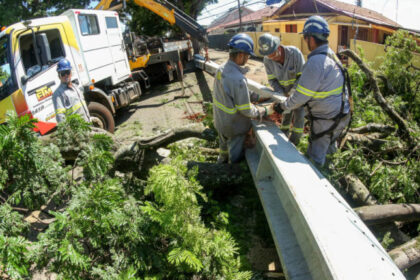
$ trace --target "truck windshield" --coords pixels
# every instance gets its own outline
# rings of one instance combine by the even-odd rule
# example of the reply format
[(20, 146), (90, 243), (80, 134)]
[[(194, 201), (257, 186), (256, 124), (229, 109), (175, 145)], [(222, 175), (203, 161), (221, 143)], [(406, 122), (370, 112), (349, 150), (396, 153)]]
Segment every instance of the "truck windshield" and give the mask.
[(9, 45), (8, 38), (9, 37), (5, 36), (1, 38), (0, 39), (0, 101), (11, 94), (13, 89), (15, 88), (9, 61), (10, 56), (8, 55), (9, 51)]

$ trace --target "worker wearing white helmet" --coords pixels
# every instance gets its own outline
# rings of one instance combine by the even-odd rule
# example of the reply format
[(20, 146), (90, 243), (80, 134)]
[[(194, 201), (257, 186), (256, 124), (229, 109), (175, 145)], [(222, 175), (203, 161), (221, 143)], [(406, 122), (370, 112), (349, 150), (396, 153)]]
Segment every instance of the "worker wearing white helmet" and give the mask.
[(310, 51), (307, 61), (297, 84), (287, 99), (274, 105), (274, 109), (278, 112), (289, 111), (304, 106), (307, 112), (307, 116), (310, 121), (311, 130), (309, 140), (309, 144), (307, 153), (314, 162), (322, 166), (325, 162), (326, 154), (334, 152), (336, 148), (336, 140), (348, 125), (351, 117), (349, 98), (351, 91), (348, 75), (335, 54), (328, 46), (328, 38), (330, 31), (327, 23), (325, 19), (319, 16), (311, 16), (305, 23), (304, 28), (302, 33)]
[[(264, 55), (264, 64), (269, 82), (273, 90), (285, 96), (289, 96), (289, 92), (293, 87), (301, 74), (305, 60), (300, 50), (293, 46), (287, 46), (281, 45), (280, 38), (268, 33), (265, 33), (259, 37), (259, 51), (261, 55)], [(297, 145), (303, 132), (304, 120), (304, 111), (303, 107), (300, 107), (287, 114), (283, 114), (281, 129), (290, 139), (290, 141)], [(289, 136), (289, 130), (293, 120), (293, 125)]]

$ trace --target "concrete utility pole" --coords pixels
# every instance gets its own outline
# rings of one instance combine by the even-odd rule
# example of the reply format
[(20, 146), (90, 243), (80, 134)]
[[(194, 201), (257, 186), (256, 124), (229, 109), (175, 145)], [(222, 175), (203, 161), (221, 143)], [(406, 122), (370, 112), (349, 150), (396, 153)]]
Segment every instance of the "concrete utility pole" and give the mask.
[(242, 26), (241, 11), (240, 4), (240, 0), (238, 0), (238, 7), (239, 19), (240, 23), (239, 32), (242, 32)]

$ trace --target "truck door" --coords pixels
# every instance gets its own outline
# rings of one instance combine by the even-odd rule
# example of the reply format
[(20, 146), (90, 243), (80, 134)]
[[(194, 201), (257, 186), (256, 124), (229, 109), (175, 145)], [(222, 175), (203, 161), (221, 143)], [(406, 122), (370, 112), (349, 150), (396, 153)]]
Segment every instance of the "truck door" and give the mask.
[(105, 16), (105, 21), (106, 31), (108, 42), (109, 47), (111, 51), (111, 54), (115, 68), (117, 69), (116, 74), (118, 79), (126, 78), (130, 73), (129, 69), (130, 69), (126, 59), (127, 55), (126, 52), (123, 38), (121, 30), (119, 25), (117, 15), (113, 16)]
[[(43, 122), (55, 122), (55, 112), (52, 100), (52, 93), (56, 90), (60, 83), (56, 69), (57, 64), (59, 60), (66, 57), (71, 61), (73, 61), (70, 48), (65, 43), (64, 29), (60, 23), (54, 25), (44, 26), (40, 28), (35, 32), (27, 31), (17, 38), (19, 47), (17, 57), (18, 61), (17, 73), (21, 83), (23, 92), (30, 111), (34, 117)], [(72, 81), (79, 81), (78, 73), (75, 69), (73, 62)]]

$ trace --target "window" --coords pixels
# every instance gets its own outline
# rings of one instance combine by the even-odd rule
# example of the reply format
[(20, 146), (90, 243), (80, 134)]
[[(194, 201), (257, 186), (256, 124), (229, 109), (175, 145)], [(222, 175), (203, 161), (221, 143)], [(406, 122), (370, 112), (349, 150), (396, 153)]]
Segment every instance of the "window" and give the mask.
[(13, 75), (9, 62), (9, 58), (10, 58), (8, 54), (9, 50), (9, 44), (8, 37), (5, 36), (0, 39), (0, 100), (1, 100), (10, 95), (15, 89), (15, 84), (13, 79)]
[(32, 34), (28, 34), (20, 37), (19, 41), (20, 47), (20, 53), (24, 69), (26, 74), (28, 78), (34, 75), (42, 70), (47, 69), (51, 65), (57, 62), (62, 58), (65, 57), (65, 53), (59, 30), (57, 29), (53, 29), (35, 33), (37, 34), (37, 39), (41, 35), (46, 36), (49, 47), (49, 50), (44, 50), (44, 60), (42, 56), (42, 50), (40, 49), (40, 45), (39, 41), (37, 46), (38, 52), (38, 59), (35, 53), (33, 38)]
[(287, 24), (286, 27), (286, 32), (289, 33), (297, 33), (297, 24)]
[(364, 28), (359, 28), (357, 34), (357, 39), (359, 40), (368, 41), (368, 29)]
[(106, 21), (106, 23), (107, 29), (116, 28), (118, 28), (117, 20), (116, 17), (105, 17)]
[(96, 15), (81, 14), (80, 13), (78, 17), (80, 29), (83, 36), (92, 35), (100, 34), (98, 22)]
[(280, 32), (280, 29), (279, 28), (275, 28), (275, 32)]

